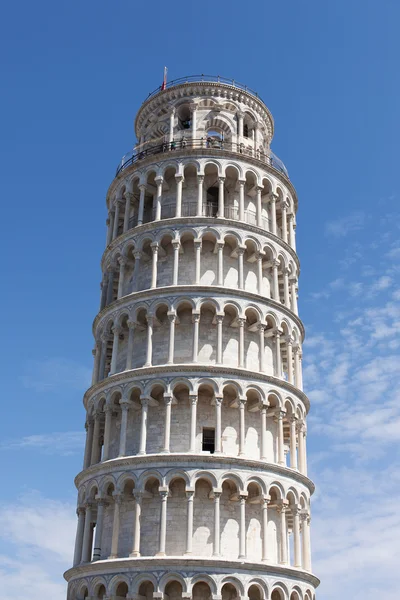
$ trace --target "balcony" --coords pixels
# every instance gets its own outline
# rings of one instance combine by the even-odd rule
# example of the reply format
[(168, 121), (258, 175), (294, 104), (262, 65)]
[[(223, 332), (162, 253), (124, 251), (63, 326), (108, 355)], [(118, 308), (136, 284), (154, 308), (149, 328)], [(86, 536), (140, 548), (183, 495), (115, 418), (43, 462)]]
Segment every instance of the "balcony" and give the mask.
[[(202, 216), (208, 218), (218, 218), (218, 203), (209, 202), (202, 205)], [(199, 216), (197, 213), (197, 202), (190, 202), (182, 204), (181, 217), (194, 217)], [(161, 206), (161, 220), (175, 218), (176, 208), (175, 204), (170, 204)], [(239, 209), (235, 207), (224, 207), (224, 218), (239, 221)], [(244, 222), (253, 225), (257, 226), (257, 218), (256, 211), (248, 210), (244, 210)], [(145, 210), (143, 216), (143, 224), (155, 221), (155, 209)], [(136, 227), (138, 223), (138, 217), (137, 215), (129, 219), (128, 230)], [(263, 216), (262, 221), (262, 226), (265, 230), (269, 231), (269, 220)], [(118, 235), (123, 234), (122, 225), (118, 231)]]
[(259, 150), (255, 151), (252, 147), (248, 147), (243, 143), (230, 142), (212, 137), (204, 137), (196, 140), (184, 138), (178, 141), (166, 142), (145, 148), (137, 152), (133, 151), (126, 154), (122, 159), (116, 171), (116, 176), (128, 167), (150, 156), (166, 153), (181, 152), (186, 150), (197, 149), (200, 153), (204, 151), (206, 155), (210, 155), (210, 150), (214, 153), (232, 152), (245, 157), (251, 157), (261, 161), (278, 172), (289, 178), (288, 172), (283, 162), (271, 151), (266, 153)]

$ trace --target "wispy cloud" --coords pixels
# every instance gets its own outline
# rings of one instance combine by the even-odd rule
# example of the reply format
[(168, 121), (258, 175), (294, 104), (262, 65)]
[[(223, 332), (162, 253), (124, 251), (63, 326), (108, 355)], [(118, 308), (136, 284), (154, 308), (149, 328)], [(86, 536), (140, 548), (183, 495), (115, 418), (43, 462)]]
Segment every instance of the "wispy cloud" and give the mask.
[(62, 387), (77, 390), (84, 390), (90, 385), (91, 375), (90, 369), (74, 361), (63, 358), (53, 358), (40, 361), (32, 361), (26, 364), (25, 369), (21, 377), (23, 385), (27, 388), (33, 389), (38, 392), (53, 392)]
[(16, 450), (20, 449), (37, 450), (49, 454), (71, 455), (81, 451), (84, 445), (85, 433), (76, 431), (68, 431), (66, 432), (58, 432), (47, 434), (37, 434), (15, 439), (5, 440), (0, 446), (0, 450)]
[(76, 523), (73, 505), (46, 498), (35, 492), (30, 492), (8, 505), (3, 503), (0, 507), (0, 588), (4, 600), (24, 600), (28, 597), (32, 600), (40, 600), (49, 597), (55, 600), (66, 600), (66, 586), (62, 579), (62, 573), (71, 563)]
[(361, 211), (356, 211), (345, 217), (330, 221), (326, 223), (325, 228), (326, 233), (335, 237), (344, 237), (353, 232), (361, 229), (364, 227), (367, 217), (365, 213)]

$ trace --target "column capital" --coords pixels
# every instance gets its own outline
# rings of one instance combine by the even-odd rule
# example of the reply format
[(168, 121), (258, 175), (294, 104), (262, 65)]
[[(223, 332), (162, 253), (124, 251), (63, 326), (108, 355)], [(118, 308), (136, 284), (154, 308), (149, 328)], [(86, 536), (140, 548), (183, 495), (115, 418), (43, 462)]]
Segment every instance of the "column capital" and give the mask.
[(289, 510), (289, 504), (287, 500), (281, 500), (277, 502), (277, 508), (276, 506), (277, 511), (279, 514), (283, 513), (287, 513)]
[(197, 174), (197, 179), (199, 183), (203, 183), (205, 178), (205, 175), (203, 174)]
[(245, 397), (239, 397), (238, 399), (239, 403), (239, 407), (243, 407), (244, 408), (247, 402), (247, 398)]
[(279, 197), (278, 195), (272, 192), (270, 192), (269, 197), (270, 202), (273, 203), (277, 201)]
[(142, 256), (142, 251), (140, 250), (135, 250), (133, 253), (133, 257), (134, 255), (135, 260), (140, 260)]
[(78, 506), (76, 510), (76, 513), (78, 517), (82, 514), (85, 514), (86, 510), (85, 506)]
[(218, 240), (216, 243), (216, 244), (218, 248), (219, 249), (223, 249), (225, 245), (225, 241), (223, 240)]
[(187, 499), (193, 501), (195, 492), (194, 490), (187, 490), (185, 491), (186, 497)]
[(126, 265), (127, 264), (127, 260), (126, 257), (122, 256), (119, 256), (117, 260), (121, 267)]
[(248, 496), (248, 492), (244, 492), (240, 491), (238, 496), (241, 503), (243, 503), (247, 500)]
[(164, 180), (163, 176), (159, 175), (157, 176), (156, 176), (154, 180), (158, 185), (162, 185), (162, 184)]
[(286, 411), (280, 408), (278, 408), (275, 413), (275, 418), (279, 420), (284, 419), (282, 418), (286, 415)]
[(287, 345), (289, 345), (293, 346), (293, 342), (294, 342), (293, 338), (289, 335), (287, 336), (285, 336), (284, 339)]
[(175, 239), (171, 241), (171, 243), (174, 249), (180, 249), (181, 245), (181, 244), (180, 240)]
[(141, 192), (145, 192), (147, 188), (146, 184), (141, 183), (141, 184), (138, 185), (138, 187)]
[(243, 245), (238, 245), (236, 249), (236, 252), (238, 256), (243, 255), (247, 248)]
[(222, 323), (225, 315), (224, 313), (216, 313), (215, 317), (217, 322), (218, 323)]
[(301, 521), (305, 522), (309, 525), (311, 521), (311, 517), (309, 512), (305, 509), (302, 509), (300, 512), (300, 517)]
[(199, 322), (200, 320), (200, 312), (198, 311), (192, 310), (192, 323)]
[(113, 331), (114, 335), (120, 335), (121, 331), (122, 331), (122, 327), (118, 325), (117, 325), (112, 328), (112, 333)]
[(137, 325), (137, 323), (138, 322), (129, 320), (128, 319), (127, 324), (129, 330), (134, 330)]
[(218, 178), (218, 182), (220, 183), (224, 183), (226, 178), (223, 176), (219, 176)]
[(197, 110), (199, 106), (199, 103), (193, 102), (189, 104), (189, 107), (192, 112)]
[(287, 210), (289, 208), (289, 204), (287, 200), (283, 199), (280, 202), (280, 206), (282, 210)]
[(122, 398), (119, 402), (119, 404), (121, 407), (122, 411), (128, 411), (131, 406), (132, 406), (132, 402), (128, 400)]
[(244, 327), (247, 321), (246, 317), (239, 317), (238, 316), (237, 321), (239, 325), (239, 327)]
[(146, 396), (141, 396), (140, 399), (142, 407), (148, 407), (149, 403), (149, 398)]
[(219, 499), (222, 495), (222, 489), (220, 488), (212, 488), (212, 490), (210, 494), (210, 497), (214, 499)]
[(152, 314), (147, 314), (146, 316), (146, 320), (148, 324), (149, 325), (153, 325), (154, 319), (154, 315)]
[(245, 114), (245, 112), (240, 110), (239, 109), (236, 113), (237, 117), (242, 118), (244, 118)]
[(178, 183), (183, 181), (184, 180), (184, 176), (181, 174), (175, 174), (175, 178), (177, 182)]
[(255, 187), (256, 192), (260, 192), (264, 189), (263, 186), (257, 185)]
[(173, 395), (171, 394), (163, 394), (163, 397), (165, 405), (171, 405), (173, 400)]
[(150, 246), (153, 252), (154, 253), (158, 252), (159, 248), (159, 243), (157, 241), (150, 243)]
[(283, 330), (277, 327), (272, 330), (273, 331), (273, 335), (278, 338), (283, 334)]
[(115, 504), (121, 505), (122, 503), (123, 497), (121, 493), (112, 492), (112, 497), (113, 499)]
[(194, 240), (194, 244), (195, 248), (201, 248), (202, 246), (202, 239), (200, 238), (195, 238)]
[(161, 501), (166, 501), (167, 498), (169, 493), (169, 489), (165, 486), (160, 486), (159, 490), (159, 494), (161, 498)]
[(170, 311), (167, 312), (168, 319), (170, 323), (175, 322), (177, 318), (177, 316), (176, 312)]
[(244, 186), (246, 182), (246, 180), (238, 179), (238, 183), (240, 186)]
[(223, 396), (216, 395), (214, 399), (215, 399), (215, 404), (219, 406), (221, 406), (223, 401)]
[(189, 398), (191, 405), (193, 405), (197, 404), (198, 400), (198, 395), (196, 394), (189, 394)]

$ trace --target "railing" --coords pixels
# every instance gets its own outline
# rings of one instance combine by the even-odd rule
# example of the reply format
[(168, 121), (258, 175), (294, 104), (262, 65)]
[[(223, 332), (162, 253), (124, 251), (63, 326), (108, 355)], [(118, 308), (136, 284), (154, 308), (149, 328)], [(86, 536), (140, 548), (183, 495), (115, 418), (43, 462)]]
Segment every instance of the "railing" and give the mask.
[(166, 89), (182, 84), (194, 82), (203, 82), (220, 83), (231, 86), (237, 89), (247, 92), (262, 101), (258, 93), (247, 86), (235, 80), (219, 76), (202, 74), (200, 75), (195, 75), (187, 76), (169, 81), (165, 86), (161, 85), (153, 91), (149, 93), (147, 99)]
[[(208, 218), (218, 218), (218, 203), (208, 202), (202, 204), (202, 212), (200, 216)], [(197, 202), (182, 203), (181, 212), (181, 217), (194, 217), (199, 216), (197, 213)], [(176, 208), (175, 203), (161, 206), (161, 220), (175, 218), (176, 212)], [(224, 218), (239, 221), (239, 208), (229, 206), (224, 208)], [(244, 222), (248, 224), (257, 226), (257, 216), (255, 211), (248, 209), (244, 211)], [(153, 209), (144, 212), (143, 217), (143, 224), (155, 221), (156, 211)], [(129, 219), (128, 229), (132, 229), (138, 225), (138, 216), (136, 215)], [(262, 217), (261, 227), (269, 232), (269, 222), (267, 217)]]
[(287, 170), (282, 161), (270, 150), (268, 154), (260, 150), (254, 150), (254, 148), (247, 146), (243, 143), (229, 142), (213, 138), (204, 137), (199, 139), (188, 139), (184, 138), (178, 141), (166, 142), (152, 146), (146, 148), (137, 152), (132, 151), (124, 156), (116, 171), (116, 176), (127, 167), (148, 157), (154, 155), (188, 149), (210, 149), (214, 151), (230, 151), (245, 156), (249, 156), (260, 160), (289, 178)]

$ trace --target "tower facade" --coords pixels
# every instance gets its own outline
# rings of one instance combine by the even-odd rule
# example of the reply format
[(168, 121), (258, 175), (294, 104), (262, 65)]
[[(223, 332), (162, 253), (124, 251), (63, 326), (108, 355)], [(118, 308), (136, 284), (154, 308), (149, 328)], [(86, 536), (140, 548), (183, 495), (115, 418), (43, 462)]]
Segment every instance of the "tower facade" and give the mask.
[(66, 572), (68, 599), (195, 600), (314, 600), (318, 580), (311, 572), (310, 531), (310, 498), (315, 488), (307, 476), (306, 421), (310, 403), (302, 389), (301, 347), (305, 331), (297, 310), (298, 259), (295, 242), (297, 196), (284, 165), (270, 150), (274, 127), (270, 112), (256, 93), (234, 81), (202, 76), (175, 81), (151, 94), (138, 111), (134, 125), (138, 144), (122, 161), (107, 194), (107, 239), (102, 261), (101, 306), (92, 328), (95, 340), (93, 382), (84, 397), (87, 435), (83, 469), (76, 478), (78, 493), (78, 523), (73, 567)]

